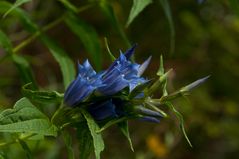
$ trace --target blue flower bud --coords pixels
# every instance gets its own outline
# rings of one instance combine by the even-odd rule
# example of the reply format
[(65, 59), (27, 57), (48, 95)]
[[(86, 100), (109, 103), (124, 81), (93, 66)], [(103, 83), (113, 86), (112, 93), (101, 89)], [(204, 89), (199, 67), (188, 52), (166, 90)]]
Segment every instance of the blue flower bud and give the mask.
[(101, 79), (102, 74), (96, 74), (96, 73), (88, 61), (87, 59), (83, 64), (84, 65), (78, 64), (78, 73), (77, 77), (69, 86), (66, 91), (64, 95), (64, 102), (69, 106), (73, 107), (80, 103), (81, 102), (89, 96), (93, 91), (99, 87), (103, 86)]

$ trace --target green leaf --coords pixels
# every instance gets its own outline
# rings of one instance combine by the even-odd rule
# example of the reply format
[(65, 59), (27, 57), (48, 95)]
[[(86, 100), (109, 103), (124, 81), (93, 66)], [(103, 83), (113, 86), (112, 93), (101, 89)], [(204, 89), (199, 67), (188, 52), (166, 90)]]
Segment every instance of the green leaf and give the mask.
[(33, 75), (29, 62), (23, 57), (19, 55), (15, 54), (12, 54), (12, 59), (16, 66), (23, 82), (23, 84), (29, 83), (33, 83), (32, 84), (33, 89), (37, 89), (37, 86), (34, 78)]
[(83, 109), (81, 110), (83, 111), (81, 111), (87, 122), (87, 124), (89, 128), (91, 135), (93, 139), (94, 150), (95, 152), (96, 159), (100, 159), (100, 155), (101, 151), (105, 150), (104, 149), (104, 142), (102, 137), (100, 133), (97, 133), (98, 129), (99, 131), (99, 126), (97, 124), (88, 112)]
[(153, 2), (151, 1), (153, 0), (134, 0), (133, 3), (133, 5), (130, 11), (130, 12), (126, 25), (127, 28), (132, 22), (144, 9), (146, 7)]
[(9, 39), (4, 32), (0, 30), (0, 46), (4, 48), (3, 49), (7, 52), (5, 53), (12, 54), (12, 50), (13, 48), (11, 43)]
[(121, 131), (127, 139), (130, 145), (131, 150), (134, 152), (133, 144), (132, 143), (129, 132), (128, 126), (128, 122), (127, 121), (123, 121), (123, 122), (118, 123), (118, 125)]
[(170, 32), (170, 54), (172, 55), (174, 53), (175, 47), (175, 31), (174, 24), (171, 12), (170, 5), (168, 0), (159, 0), (159, 2), (160, 2), (162, 6), (167, 19), (169, 24)]
[(7, 109), (1, 112), (0, 115), (0, 132), (19, 133), (27, 133), (38, 134), (48, 136), (56, 136), (57, 134), (57, 128), (51, 123), (50, 122), (47, 116), (46, 116), (42, 113), (26, 98), (22, 98), (14, 105), (13, 109)]
[(24, 140), (18, 139), (19, 142), (21, 146), (25, 152), (27, 157), (25, 158), (29, 159), (33, 159), (33, 157), (30, 149), (26, 142), (22, 141)]
[(130, 119), (127, 117), (123, 117), (119, 118), (113, 119), (109, 121), (98, 130), (97, 129), (97, 133), (100, 133), (105, 130), (111, 126), (119, 123), (128, 120), (126, 119)]
[(31, 87), (32, 83), (29, 83), (27, 84), (22, 87), (22, 91), (23, 95), (29, 99), (30, 99), (37, 102), (50, 103), (58, 103), (62, 101), (64, 95), (59, 93), (55, 91), (36, 91), (31, 89)]
[(72, 138), (68, 132), (64, 131), (62, 135), (64, 140), (64, 142), (66, 146), (68, 155), (68, 159), (75, 159), (74, 154), (74, 152), (72, 142)]
[[(50, 51), (53, 56), (59, 64), (61, 69), (64, 83), (65, 89), (69, 84), (73, 79), (74, 79), (75, 75), (74, 63), (72, 61), (68, 56), (66, 52), (61, 48), (60, 48), (56, 42), (49, 38), (41, 32), (39, 27), (33, 22), (27, 14), (26, 12), (19, 8), (16, 8), (11, 12), (10, 13), (18, 18), (25, 29), (29, 32), (35, 35), (38, 34), (40, 34), (40, 39), (47, 47)], [(12, 7), (12, 4), (3, 1), (2, 3), (0, 0), (0, 12), (2, 12)]]
[(239, 17), (239, 1), (237, 0), (229, 0), (230, 6), (234, 13)]
[(186, 133), (184, 126), (184, 120), (182, 114), (175, 109), (172, 103), (168, 102), (165, 103), (169, 108), (176, 116), (179, 120), (180, 128), (183, 133), (184, 136), (186, 140), (190, 146), (191, 148), (192, 146), (192, 145)]
[(78, 11), (78, 10), (70, 1), (66, 0), (59, 0), (64, 6), (75, 13), (79, 12)]
[[(34, 24), (25, 11), (21, 9), (16, 7), (16, 8), (9, 13), (10, 14), (16, 17), (18, 18), (16, 19), (19, 19), (24, 28), (28, 31), (32, 33), (39, 31), (39, 29), (38, 29), (36, 24)], [(0, 1), (0, 13), (4, 13), (12, 7), (14, 6), (10, 3), (5, 1)]]
[(75, 71), (74, 64), (70, 58), (68, 57), (66, 52), (61, 48), (59, 46), (55, 41), (46, 36), (43, 36), (43, 34), (40, 38), (50, 51), (60, 66), (62, 72), (63, 80), (65, 88), (67, 88), (70, 83), (74, 80), (75, 75)]
[(102, 64), (102, 60), (100, 44), (98, 35), (94, 28), (90, 25), (84, 22), (83, 20), (71, 13), (68, 13), (65, 19), (65, 21), (67, 25), (75, 34), (82, 42), (84, 46), (92, 58), (97, 70), (101, 70)]
[(119, 22), (114, 12), (112, 5), (106, 0), (101, 0), (100, 2), (100, 6), (103, 12), (108, 20), (115, 29), (119, 34), (125, 43), (128, 48), (132, 46), (131, 45), (125, 33), (122, 28), (122, 27)]
[(15, 54), (13, 54), (13, 48), (9, 38), (5, 35), (5, 33), (0, 30), (0, 46), (2, 46), (8, 55), (11, 56), (11, 57), (17, 68), (19, 72), (19, 74), (24, 84), (27, 83), (32, 82), (35, 89), (37, 88), (35, 80), (33, 76), (32, 71), (28, 62), (25, 58)]
[(16, 1), (12, 6), (12, 7), (7, 10), (7, 12), (2, 16), (5, 17), (16, 8), (23, 4), (28, 2), (32, 0), (16, 0)]
[(79, 158), (82, 159), (88, 159), (90, 155), (93, 151), (94, 150), (93, 139), (91, 135), (91, 133), (89, 129), (89, 127), (88, 127), (86, 122), (84, 122), (80, 124), (77, 127), (77, 136), (79, 144)]

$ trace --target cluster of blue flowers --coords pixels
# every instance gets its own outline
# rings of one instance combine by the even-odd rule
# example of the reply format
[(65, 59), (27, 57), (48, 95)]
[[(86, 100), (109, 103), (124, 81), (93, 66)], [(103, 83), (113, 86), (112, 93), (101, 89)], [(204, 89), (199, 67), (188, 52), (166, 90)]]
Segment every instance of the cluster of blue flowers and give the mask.
[[(67, 106), (74, 107), (81, 107), (86, 106), (86, 109), (92, 116), (97, 122), (118, 118), (124, 117), (137, 118), (144, 120), (155, 122), (159, 122), (159, 121), (162, 116), (159, 112), (146, 108), (143, 103), (138, 102), (137, 104), (133, 102), (128, 97), (136, 88), (148, 82), (149, 81), (141, 76), (149, 64), (151, 57), (148, 58), (143, 64), (139, 64), (131, 62), (130, 59), (134, 52), (136, 45), (135, 45), (124, 53), (120, 52), (120, 57), (115, 60), (110, 66), (109, 68), (104, 71), (98, 73), (93, 69), (88, 60), (85, 61), (82, 65), (78, 63), (78, 74), (75, 80), (70, 84), (65, 93), (64, 98), (64, 102)], [(135, 99), (145, 98), (143, 91), (136, 93)]]

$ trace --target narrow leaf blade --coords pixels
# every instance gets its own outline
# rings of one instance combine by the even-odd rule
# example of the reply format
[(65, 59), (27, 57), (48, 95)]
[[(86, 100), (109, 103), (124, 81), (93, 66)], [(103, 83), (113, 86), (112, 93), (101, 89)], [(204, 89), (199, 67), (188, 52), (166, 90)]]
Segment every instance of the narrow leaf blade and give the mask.
[(184, 126), (184, 120), (182, 114), (175, 109), (172, 103), (168, 102), (166, 104), (170, 109), (173, 113), (175, 113), (176, 116), (179, 120), (180, 128), (183, 133), (184, 136), (186, 140), (190, 146), (191, 147), (193, 147), (186, 133)]
[(25, 152), (27, 157), (27, 159), (33, 159), (33, 157), (30, 149), (26, 142), (20, 139), (18, 139), (19, 142), (21, 146)]
[(7, 12), (2, 16), (5, 17), (16, 8), (25, 3), (32, 1), (33, 0), (16, 0), (16, 1), (12, 6), (12, 7), (7, 10)]
[(133, 5), (130, 12), (126, 25), (127, 28), (132, 22), (144, 9), (146, 7), (153, 2), (151, 1), (153, 0), (134, 0), (133, 3)]
[(123, 121), (123, 122), (118, 123), (118, 125), (121, 131), (127, 139), (130, 145), (131, 150), (134, 152), (133, 144), (132, 143), (129, 132), (128, 126), (128, 122), (127, 121)]
[(62, 137), (63, 135), (64, 142), (66, 146), (68, 154), (68, 159), (75, 159), (74, 154), (73, 146), (72, 143), (72, 139), (69, 133), (65, 131), (64, 130)]
[(168, 1), (169, 0), (159, 0), (159, 1), (161, 4), (167, 19), (169, 24), (170, 32), (170, 54), (171, 56), (174, 52), (175, 48), (175, 29), (173, 20), (171, 10), (170, 5)]
[(88, 124), (84, 122), (84, 123), (79, 124), (77, 127), (77, 138), (78, 138), (80, 155), (79, 158), (82, 159), (88, 159), (90, 155), (93, 151), (94, 150), (93, 139), (91, 135), (90, 131), (87, 125)]
[(43, 42), (48, 48), (53, 56), (56, 60), (60, 66), (62, 72), (63, 80), (65, 88), (74, 80), (75, 75), (75, 71), (74, 64), (70, 58), (68, 57), (66, 52), (60, 47), (59, 46), (54, 40), (49, 38), (50, 37), (45, 36), (41, 36), (41, 39)]
[(92, 135), (94, 148), (96, 159), (100, 159), (100, 154), (102, 150), (103, 152), (104, 148), (104, 142), (102, 137), (100, 133), (97, 133), (97, 130), (99, 130), (99, 126), (97, 124), (88, 112), (82, 109), (82, 113), (86, 120), (91, 134)]
[(90, 25), (84, 22), (83, 20), (71, 13), (68, 13), (66, 19), (65, 17), (65, 21), (67, 25), (72, 31), (81, 41), (93, 60), (94, 64), (95, 65), (97, 70), (100, 70), (102, 66), (102, 60), (100, 44), (98, 35), (94, 28)]

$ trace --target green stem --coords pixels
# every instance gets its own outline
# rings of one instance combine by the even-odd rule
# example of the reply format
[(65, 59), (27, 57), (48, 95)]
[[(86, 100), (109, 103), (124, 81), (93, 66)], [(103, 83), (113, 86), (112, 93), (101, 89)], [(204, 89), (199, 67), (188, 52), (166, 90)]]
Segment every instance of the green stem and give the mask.
[[(50, 23), (41, 29), (41, 31), (38, 31), (36, 32), (25, 40), (18, 45), (13, 49), (13, 53), (16, 53), (28, 45), (32, 42), (39, 36), (40, 36), (42, 32), (45, 32), (51, 29), (59, 24), (64, 20), (65, 16), (65, 14), (62, 15), (62, 16)], [(79, 13), (88, 9), (94, 5), (92, 4), (91, 4), (78, 8), (77, 13)]]
[(24, 140), (29, 138), (35, 135), (36, 134), (30, 134), (28, 135), (27, 135), (23, 137), (21, 137), (12, 141), (8, 142), (6, 142), (0, 143), (0, 147), (8, 146), (9, 145), (19, 142), (19, 140)]

